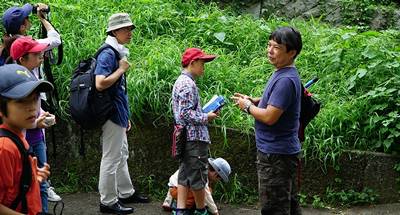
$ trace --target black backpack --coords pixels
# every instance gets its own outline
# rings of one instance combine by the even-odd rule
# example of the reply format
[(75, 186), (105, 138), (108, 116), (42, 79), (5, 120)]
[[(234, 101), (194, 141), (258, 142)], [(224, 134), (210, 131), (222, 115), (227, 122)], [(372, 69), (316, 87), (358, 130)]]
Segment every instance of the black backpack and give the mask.
[(21, 202), (21, 212), (24, 214), (28, 214), (28, 208), (26, 196), (27, 192), (29, 191), (32, 180), (32, 172), (31, 163), (30, 163), (28, 150), (26, 150), (23, 143), (17, 135), (5, 129), (1, 128), (0, 129), (0, 137), (7, 137), (11, 139), (16, 145), (21, 155), (22, 159), (22, 171), (19, 188), (19, 192), (17, 195), (10, 208), (14, 210), (16, 210), (16, 209)]
[(69, 102), (70, 112), (73, 119), (78, 124), (84, 129), (94, 129), (100, 127), (110, 118), (111, 114), (115, 111), (115, 107), (113, 103), (113, 92), (110, 90), (114, 85), (102, 91), (96, 90), (95, 83), (95, 76), (94, 72), (96, 65), (98, 55), (104, 50), (108, 48), (112, 49), (116, 56), (118, 62), (120, 58), (118, 51), (109, 45), (104, 43), (92, 58), (80, 61), (79, 65), (74, 70), (70, 85), (70, 97)]
[(305, 141), (305, 136), (304, 134), (305, 128), (309, 123), (312, 119), (314, 119), (319, 112), (320, 110), (320, 103), (312, 97), (312, 96), (303, 85), (301, 85), (302, 89), (301, 99), (301, 103), (300, 120), (299, 118), (300, 124), (299, 129), (298, 136), (301, 142)]

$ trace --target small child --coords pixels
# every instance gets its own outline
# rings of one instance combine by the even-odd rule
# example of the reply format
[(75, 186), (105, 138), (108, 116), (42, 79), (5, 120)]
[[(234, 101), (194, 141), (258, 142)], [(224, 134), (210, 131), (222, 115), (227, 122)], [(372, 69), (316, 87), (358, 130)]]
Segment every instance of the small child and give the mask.
[[(219, 215), (218, 209), (213, 199), (212, 194), (212, 188), (221, 178), (224, 182), (228, 182), (228, 178), (231, 172), (231, 169), (229, 164), (226, 160), (222, 158), (218, 158), (214, 159), (212, 158), (208, 158), (208, 162), (209, 166), (208, 171), (208, 182), (205, 189), (205, 201), (207, 209), (209, 213), (215, 215)], [(176, 207), (176, 202), (178, 193), (177, 190), (179, 170), (177, 170), (170, 178), (168, 183), (169, 189), (166, 197), (162, 205), (163, 209), (166, 211), (172, 211), (173, 208)], [(194, 196), (190, 189), (187, 196), (186, 205), (185, 207), (189, 209), (189, 213), (195, 210), (190, 210), (195, 209), (195, 205)]]
[[(34, 40), (30, 37), (20, 37), (15, 40), (11, 46), (10, 53), (12, 58), (16, 63), (25, 67), (30, 71), (32, 75), (38, 78), (34, 72), (36, 68), (40, 67), (43, 61), (43, 52), (48, 48), (49, 44), (45, 43), (40, 43)], [(34, 153), (38, 160), (38, 166), (43, 167), (44, 163), (47, 163), (46, 146), (44, 133), (44, 128), (48, 128), (55, 123), (55, 115), (43, 111), (40, 107), (39, 115), (37, 119), (37, 125), (35, 128), (26, 130), (26, 139), (30, 146), (31, 146), (30, 151)], [(52, 190), (48, 188), (48, 184), (45, 180), (40, 186), (43, 212), (48, 213), (48, 198), (51, 196), (47, 194), (50, 192), (54, 193), (51, 197), (56, 196), (58, 201), (62, 199)]]
[[(36, 127), (36, 121), (39, 110), (39, 92), (51, 91), (53, 87), (49, 82), (37, 80), (26, 68), (16, 64), (11, 64), (0, 67), (0, 73), (2, 78), (0, 80), (0, 115), (2, 122), (0, 128), (7, 130), (17, 136), (23, 144), (27, 151), (29, 146), (24, 137), (23, 132), (26, 129), (31, 129)], [(30, 215), (36, 215), (42, 211), (39, 186), (42, 181), (46, 180), (49, 174), (49, 166), (46, 162), (42, 168), (38, 168), (36, 159), (29, 156), (29, 160), (31, 171), (31, 179), (30, 187), (27, 192), (14, 207), (13, 204), (20, 192), (20, 183), (22, 179), (22, 172), (23, 166), (21, 160), (23, 157), (20, 153), (16, 144), (9, 137), (0, 137), (0, 214), (15, 214), (15, 211)], [(25, 200), (27, 204), (27, 208), (23, 207)]]

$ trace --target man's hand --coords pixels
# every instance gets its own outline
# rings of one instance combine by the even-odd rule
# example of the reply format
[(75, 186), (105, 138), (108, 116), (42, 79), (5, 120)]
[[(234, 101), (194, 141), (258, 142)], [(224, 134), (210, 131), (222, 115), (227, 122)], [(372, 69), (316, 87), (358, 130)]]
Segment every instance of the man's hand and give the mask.
[(128, 123), (127, 132), (131, 130), (132, 126), (132, 124), (130, 120), (128, 120)]
[(236, 96), (237, 95), (235, 92), (235, 96), (233, 96), (230, 98), (234, 100), (235, 104), (236, 105), (242, 110), (243, 110), (248, 106), (252, 104), (253, 104), (248, 98), (241, 96)]
[(119, 61), (119, 67), (124, 73), (129, 69), (130, 65), (130, 63), (126, 60), (128, 59), (124, 58), (120, 60)]
[(255, 105), (256, 105), (256, 103), (255, 99), (247, 95), (246, 95), (239, 93), (234, 93), (234, 96), (237, 97), (238, 97), (249, 100)]
[(50, 168), (49, 164), (45, 163), (43, 167), (41, 168), (40, 169), (37, 165), (37, 158), (35, 157), (33, 157), (33, 166), (36, 167), (37, 175), (37, 179), (39, 183), (41, 183), (47, 179), (49, 177), (50, 173)]

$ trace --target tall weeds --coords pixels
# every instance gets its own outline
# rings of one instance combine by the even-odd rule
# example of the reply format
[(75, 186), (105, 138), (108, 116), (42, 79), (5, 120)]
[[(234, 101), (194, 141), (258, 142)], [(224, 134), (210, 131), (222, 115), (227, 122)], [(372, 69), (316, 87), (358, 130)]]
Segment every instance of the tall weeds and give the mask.
[[(180, 57), (185, 48), (195, 46), (218, 55), (218, 59), (206, 65), (206, 75), (197, 81), (203, 102), (209, 99), (215, 94), (221, 94), (228, 98), (235, 92), (240, 92), (254, 96), (260, 96), (267, 81), (273, 70), (265, 56), (265, 47), (270, 33), (278, 26), (290, 25), (299, 29), (302, 34), (304, 47), (296, 62), (304, 82), (317, 75), (321, 80), (310, 89), (323, 104), (321, 112), (306, 130), (306, 140), (304, 144), (304, 152), (307, 157), (316, 157), (326, 161), (333, 161), (343, 149), (364, 149), (398, 153), (400, 137), (400, 89), (400, 32), (392, 30), (378, 32), (374, 31), (363, 32), (354, 27), (335, 28), (315, 20), (308, 21), (294, 20), (287, 22), (275, 18), (268, 20), (256, 20), (249, 16), (240, 15), (236, 16), (233, 11), (220, 9), (214, 4), (203, 4), (193, 0), (184, 1), (172, 0), (103, 1), (97, 0), (81, 1), (77, 0), (47, 0), (52, 10), (51, 21), (60, 31), (64, 40), (65, 57), (63, 65), (53, 68), (55, 74), (57, 90), (61, 96), (62, 116), (68, 118), (69, 83), (72, 72), (78, 61), (92, 55), (105, 39), (105, 30), (108, 18), (112, 13), (123, 11), (131, 15), (137, 27), (132, 42), (128, 46), (131, 51), (129, 59), (132, 65), (128, 73), (128, 90), (133, 120), (141, 120), (144, 115), (152, 115), (156, 118), (171, 120), (170, 94), (173, 83), (180, 72)], [(223, 109), (221, 117), (215, 123), (224, 127), (233, 127), (252, 133), (253, 120), (243, 114), (228, 101), (228, 105)], [(16, 3), (20, 5), (26, 1), (8, 1), (0, 6), (1, 11)]]

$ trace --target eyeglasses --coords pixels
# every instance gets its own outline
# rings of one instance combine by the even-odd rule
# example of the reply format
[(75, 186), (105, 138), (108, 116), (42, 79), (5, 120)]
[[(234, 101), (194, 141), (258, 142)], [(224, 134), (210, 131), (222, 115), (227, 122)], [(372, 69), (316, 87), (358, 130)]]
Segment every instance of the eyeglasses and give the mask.
[(134, 30), (135, 28), (135, 26), (127, 26), (129, 27), (124, 27), (119, 29), (120, 31), (129, 32)]

